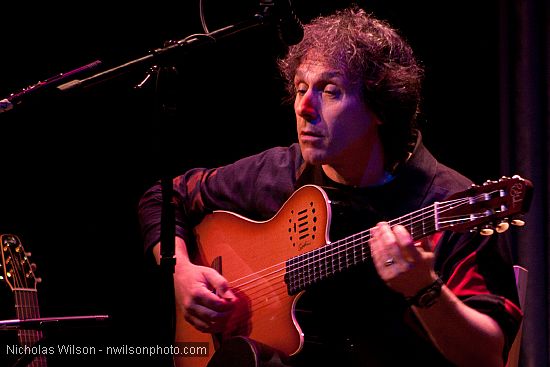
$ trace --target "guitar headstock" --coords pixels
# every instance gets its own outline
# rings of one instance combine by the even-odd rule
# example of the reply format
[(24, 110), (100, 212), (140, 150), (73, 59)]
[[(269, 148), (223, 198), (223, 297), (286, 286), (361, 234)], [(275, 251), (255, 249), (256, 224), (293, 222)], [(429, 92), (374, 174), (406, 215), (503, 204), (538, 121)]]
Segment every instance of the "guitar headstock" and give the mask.
[(0, 277), (8, 284), (12, 291), (19, 290), (35, 290), (39, 279), (35, 277), (34, 271), (29, 261), (27, 254), (24, 249), (19, 238), (15, 235), (11, 234), (7, 234), (3, 235), (0, 235), (1, 255), (1, 270)]
[(438, 230), (449, 230), (459, 232), (470, 230), (475, 230), (484, 235), (491, 235), (495, 230), (500, 233), (505, 231), (509, 228), (509, 224), (520, 226), (525, 224), (521, 217), (528, 211), (532, 197), (533, 184), (528, 180), (516, 175), (512, 177), (503, 177), (497, 181), (487, 181), (481, 185), (474, 185), (469, 189), (451, 196), (447, 201), (436, 204), (436, 225)]

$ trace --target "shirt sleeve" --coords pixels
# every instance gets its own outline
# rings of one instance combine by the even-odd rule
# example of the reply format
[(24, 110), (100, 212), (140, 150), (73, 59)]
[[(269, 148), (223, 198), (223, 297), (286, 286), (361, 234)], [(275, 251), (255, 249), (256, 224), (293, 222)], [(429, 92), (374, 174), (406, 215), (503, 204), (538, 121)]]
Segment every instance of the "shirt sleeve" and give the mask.
[[(187, 242), (190, 238), (192, 228), (202, 220), (205, 215), (215, 210), (228, 210), (256, 220), (267, 219), (277, 211), (293, 191), (297, 173), (301, 163), (301, 158), (297, 145), (273, 148), (225, 166), (210, 169), (204, 168), (194, 168), (173, 179), (172, 202), (175, 208), (176, 236), (182, 237)], [(162, 194), (160, 181), (143, 194), (138, 205), (138, 215), (146, 252), (161, 239), (160, 227), (162, 204)]]
[(508, 353), (521, 323), (523, 314), (520, 308), (510, 250), (505, 234), (497, 234), (490, 236), (482, 236), (476, 233), (459, 234), (450, 232), (443, 235), (436, 248), (436, 267), (449, 289), (467, 305), (491, 317), (501, 326), (505, 339), (505, 347), (503, 351), (503, 360), (507, 359)]

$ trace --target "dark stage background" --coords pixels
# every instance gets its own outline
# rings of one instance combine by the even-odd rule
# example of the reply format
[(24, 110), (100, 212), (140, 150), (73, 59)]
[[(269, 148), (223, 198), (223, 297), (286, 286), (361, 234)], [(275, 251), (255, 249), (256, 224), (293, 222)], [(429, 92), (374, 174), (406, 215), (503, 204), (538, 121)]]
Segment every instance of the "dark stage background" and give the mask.
[[(155, 115), (155, 91), (152, 82), (139, 92), (132, 88), (146, 76), (144, 67), (82, 92), (38, 98), (0, 116), (0, 232), (17, 234), (38, 266), (37, 275), (44, 279), (38, 288), (41, 316), (109, 314), (112, 322), (97, 328), (58, 328), (48, 332), (51, 341), (97, 345), (147, 345), (155, 342), (164, 326), (160, 316), (159, 279), (144, 260), (135, 207), (141, 194), (163, 174), (175, 175), (191, 167), (223, 164), (273, 145), (288, 145), (295, 139), (292, 106), (282, 104), (284, 90), (275, 68), (275, 58), (285, 49), (274, 33), (259, 29), (220, 42), (216, 45), (176, 57), (178, 100), (178, 123), (161, 124)], [(499, 134), (499, 13), (497, 1), (430, 2), (426, 1), (374, 0), (359, 3), (401, 30), (426, 66), (425, 100), (422, 121), (426, 145), (444, 162), (479, 182), (500, 177)], [(166, 39), (180, 39), (201, 31), (198, 1), (161, 1), (139, 6), (132, 2), (99, 1), (68, 6), (45, 1), (31, 6), (19, 1), (3, 7), (0, 54), (0, 98), (42, 80), (97, 60), (103, 61), (103, 70), (146, 55), (149, 50), (160, 47)], [(250, 17), (257, 9), (255, 1), (228, 2), (219, 0), (205, 1), (205, 17), (211, 31)], [(345, 1), (294, 0), (297, 14), (303, 21), (349, 4)], [(80, 356), (79, 365), (94, 365), (114, 362), (111, 358)], [(0, 298), (3, 311), (12, 308), (9, 297)], [(66, 365), (67, 359), (52, 359), (51, 366)], [(146, 364), (148, 359), (137, 359), (133, 361)]]

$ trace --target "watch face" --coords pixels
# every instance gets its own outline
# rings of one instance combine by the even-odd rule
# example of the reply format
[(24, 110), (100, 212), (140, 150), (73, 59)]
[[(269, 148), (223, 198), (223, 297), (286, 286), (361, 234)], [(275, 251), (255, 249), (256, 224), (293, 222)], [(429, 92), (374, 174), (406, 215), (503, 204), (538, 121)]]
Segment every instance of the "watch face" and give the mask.
[(436, 301), (439, 296), (440, 292), (440, 289), (432, 289), (421, 296), (418, 300), (418, 306), (423, 307), (427, 307), (433, 305)]
[(409, 302), (413, 305), (424, 308), (429, 307), (434, 304), (437, 300), (441, 293), (441, 288), (444, 283), (439, 277), (434, 283), (424, 289), (421, 290), (418, 295), (412, 298)]

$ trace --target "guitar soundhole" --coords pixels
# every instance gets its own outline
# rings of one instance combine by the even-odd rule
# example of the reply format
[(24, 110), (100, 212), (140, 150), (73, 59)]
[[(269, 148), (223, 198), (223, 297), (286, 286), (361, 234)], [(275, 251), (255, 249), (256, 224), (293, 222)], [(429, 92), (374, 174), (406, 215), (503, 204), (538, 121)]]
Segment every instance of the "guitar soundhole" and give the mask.
[(289, 212), (289, 220), (288, 218), (289, 225), (288, 229), (289, 235), (289, 240), (292, 244), (293, 247), (298, 247), (299, 251), (310, 245), (314, 239), (315, 240), (317, 228), (315, 224), (318, 220), (315, 215), (316, 211), (314, 202), (308, 202), (310, 203), (301, 209), (291, 209)]

